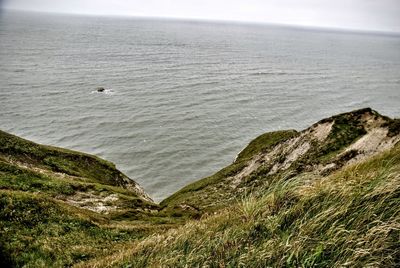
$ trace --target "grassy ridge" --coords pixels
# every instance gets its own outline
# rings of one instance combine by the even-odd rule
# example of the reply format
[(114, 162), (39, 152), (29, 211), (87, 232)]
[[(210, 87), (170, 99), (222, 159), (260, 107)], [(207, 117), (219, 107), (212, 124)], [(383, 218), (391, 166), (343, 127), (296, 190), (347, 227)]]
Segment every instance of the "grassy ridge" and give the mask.
[(283, 178), (273, 182), (269, 188), (256, 197), (252, 195), (233, 205), (222, 210), (216, 215), (206, 217), (199, 221), (191, 221), (179, 228), (171, 230), (165, 234), (156, 234), (105, 259), (87, 263), (86, 268), (96, 264), (100, 267), (278, 267), (395, 267), (400, 264), (400, 143), (393, 149), (359, 164), (348, 167), (325, 178), (317, 177), (297, 176), (289, 179)]
[(364, 158), (375, 149), (364, 149), (367, 145), (357, 149), (348, 149), (359, 140), (363, 138), (369, 139), (373, 143), (371, 131), (385, 132), (385, 138), (376, 137), (381, 140), (378, 144), (385, 144), (390, 138), (394, 142), (399, 135), (399, 120), (384, 116), (369, 108), (366, 108), (340, 114), (321, 120), (310, 127), (300, 132), (294, 130), (278, 131), (263, 134), (252, 141), (238, 156), (234, 163), (211, 176), (188, 185), (161, 202), (162, 206), (168, 209), (191, 208), (193, 212), (213, 212), (233, 203), (245, 194), (261, 188), (269, 187), (271, 181), (287, 176), (295, 176), (305, 173), (318, 173), (325, 176), (339, 169), (348, 162), (356, 158)]
[[(70, 266), (77, 263), (109, 254), (122, 245), (154, 232), (169, 228), (180, 221), (168, 215), (159, 215), (152, 212), (157, 210), (157, 206), (140, 198), (123, 188), (95, 183), (84, 183), (45, 175), (26, 169), (16, 167), (0, 161), (0, 261), (1, 267), (59, 267)], [(97, 197), (112, 195), (117, 196), (118, 200), (109, 201), (107, 205), (119, 207), (118, 209), (107, 214), (101, 214), (73, 206), (64, 200), (86, 191)]]
[[(266, 133), (261, 135), (251, 142), (239, 154), (235, 162), (219, 171), (213, 175), (190, 184), (175, 193), (161, 202), (160, 205), (164, 207), (171, 207), (176, 209), (176, 206), (182, 202), (192, 205), (193, 207), (197, 207), (201, 206), (203, 196), (206, 205), (210, 199), (218, 199), (221, 193), (228, 195), (228, 191), (223, 190), (227, 186), (220, 183), (226, 178), (238, 174), (248, 163), (248, 160), (255, 155), (268, 150), (277, 144), (285, 141), (298, 135), (298, 132), (294, 130), (286, 130), (284, 131), (278, 131)], [(211, 209), (216, 210), (221, 207), (216, 206)], [(225, 206), (227, 204), (221, 204), (221, 206)]]
[[(387, 118), (370, 109), (363, 109), (325, 119), (300, 132), (292, 130), (266, 133), (253, 140), (238, 156), (234, 163), (211, 176), (187, 186), (162, 202), (160, 206), (146, 199), (136, 184), (115, 168), (114, 164), (91, 155), (34, 143), (0, 131), (0, 267), (204, 267), (397, 267), (400, 263), (400, 165), (399, 120)], [(362, 148), (345, 151), (372, 129), (387, 129), (381, 142), (398, 142), (392, 149), (352, 166), (345, 166), (355, 156), (363, 154)]]
[(239, 162), (251, 159), (255, 155), (268, 150), (280, 143), (296, 136), (299, 134), (296, 130), (284, 130), (282, 131), (278, 131), (265, 133), (259, 136), (253, 140), (239, 153), (235, 162)]
[(0, 130), (0, 159), (9, 162), (19, 162), (55, 172), (64, 173), (73, 176), (86, 178), (94, 182), (116, 186), (126, 187), (130, 182), (133, 186), (134, 182), (129, 180), (126, 176), (116, 169), (114, 164), (99, 158), (95, 156), (71, 150), (38, 144), (18, 137), (7, 133)]
[[(159, 209), (157, 205), (145, 199), (132, 188), (136, 185), (115, 168), (114, 164), (93, 156), (64, 149), (37, 144), (0, 131), (0, 267), (59, 267), (70, 266), (79, 262), (99, 257), (114, 251), (120, 246), (157, 230), (168, 228), (168, 224), (175, 224), (174, 219), (152, 214)], [(97, 213), (86, 209), (91, 208), (95, 209), (104, 206), (111, 209), (106, 213)]]
[(0, 190), (0, 225), (2, 246), (1, 250), (3, 254), (2, 258), (14, 266), (19, 267), (26, 265), (30, 267), (63, 267), (104, 254), (103, 250), (112, 251), (112, 248), (124, 241), (131, 241), (146, 233), (142, 230), (118, 228), (106, 228), (107, 219), (96, 213), (72, 207), (44, 196), (25, 192)]

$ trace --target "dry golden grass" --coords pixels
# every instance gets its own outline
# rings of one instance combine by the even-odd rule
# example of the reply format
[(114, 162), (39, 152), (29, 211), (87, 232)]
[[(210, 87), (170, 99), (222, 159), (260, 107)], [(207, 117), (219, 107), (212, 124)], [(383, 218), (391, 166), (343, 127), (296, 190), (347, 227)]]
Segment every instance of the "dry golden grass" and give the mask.
[(153, 235), (123, 248), (114, 255), (76, 266), (79, 267), (315, 267), (395, 267), (400, 264), (400, 145), (395, 148), (365, 162), (350, 166), (328, 177), (316, 177), (304, 180), (304, 177), (284, 178), (273, 183), (270, 188), (257, 197), (252, 194), (237, 204), (220, 211), (215, 215), (207, 216), (197, 221), (190, 221), (181, 227)]

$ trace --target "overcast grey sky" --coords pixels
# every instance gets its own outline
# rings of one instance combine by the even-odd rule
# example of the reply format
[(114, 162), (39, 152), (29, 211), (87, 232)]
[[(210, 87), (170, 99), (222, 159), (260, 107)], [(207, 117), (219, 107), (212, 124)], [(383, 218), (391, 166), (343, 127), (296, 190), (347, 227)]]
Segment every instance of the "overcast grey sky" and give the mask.
[(377, 31), (400, 32), (400, 0), (4, 0), (2, 8), (11, 9), (82, 14), (138, 16), (153, 17), (182, 18), (258, 22), (337, 28)]

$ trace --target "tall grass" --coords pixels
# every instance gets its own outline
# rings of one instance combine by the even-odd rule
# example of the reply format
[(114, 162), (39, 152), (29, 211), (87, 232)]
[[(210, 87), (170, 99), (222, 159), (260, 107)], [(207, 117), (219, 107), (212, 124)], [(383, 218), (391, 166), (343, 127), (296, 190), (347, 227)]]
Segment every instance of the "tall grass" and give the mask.
[(284, 177), (272, 183), (270, 187), (258, 196), (252, 194), (237, 204), (222, 210), (214, 215), (204, 217), (198, 221), (190, 221), (185, 225), (162, 234), (155, 234), (122, 250), (114, 255), (87, 263), (85, 267), (112, 267), (116, 266), (129, 267), (399, 267), (400, 260), (400, 144), (393, 149), (360, 164), (350, 166), (328, 177), (294, 177), (289, 180)]

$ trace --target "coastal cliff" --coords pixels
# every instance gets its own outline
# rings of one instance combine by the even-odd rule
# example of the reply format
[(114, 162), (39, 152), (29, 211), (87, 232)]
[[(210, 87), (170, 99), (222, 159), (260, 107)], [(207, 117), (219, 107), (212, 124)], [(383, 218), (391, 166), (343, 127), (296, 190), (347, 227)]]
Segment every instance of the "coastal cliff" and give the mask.
[(191, 184), (185, 187), (162, 202), (161, 205), (165, 207), (183, 208), (201, 211), (213, 211), (223, 207), (241, 196), (266, 189), (273, 181), (284, 177), (288, 179), (295, 176), (301, 175), (306, 177), (319, 176), (327, 176), (345, 166), (364, 160), (373, 155), (391, 148), (400, 140), (400, 120), (395, 120), (381, 115), (377, 112), (369, 108), (365, 108), (347, 113), (340, 114), (320, 121), (300, 132), (293, 130), (271, 132), (262, 135), (250, 142), (248, 146), (239, 153), (234, 163), (209, 177)]
[(55, 147), (40, 145), (0, 131), (0, 266), (59, 267), (67, 266), (88, 267), (291, 267), (375, 266), (394, 267), (400, 263), (400, 217), (398, 208), (400, 200), (400, 120), (387, 117), (367, 108), (323, 119), (303, 131), (290, 130), (266, 133), (253, 140), (238, 155), (232, 164), (213, 175), (188, 185), (159, 204), (155, 204), (139, 185), (116, 169), (114, 164), (91, 155)]

